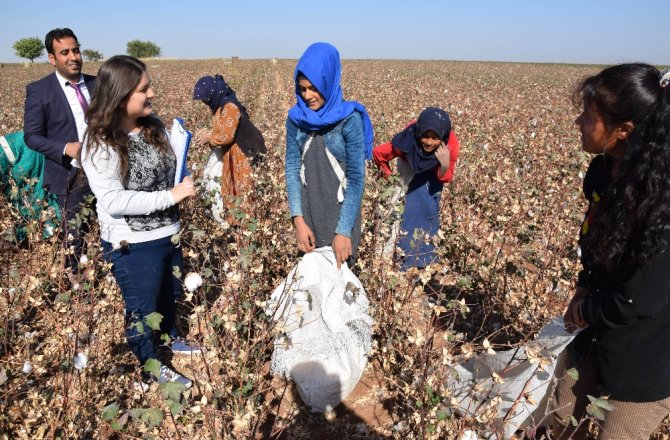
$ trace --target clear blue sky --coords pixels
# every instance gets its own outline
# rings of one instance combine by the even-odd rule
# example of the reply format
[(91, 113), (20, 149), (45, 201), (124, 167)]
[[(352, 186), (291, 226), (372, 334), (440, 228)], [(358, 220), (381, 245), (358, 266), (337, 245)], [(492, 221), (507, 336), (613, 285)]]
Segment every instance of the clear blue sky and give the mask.
[(236, 56), (243, 58), (297, 58), (312, 41), (327, 41), (337, 46), (343, 58), (476, 60), (587, 63), (609, 64), (628, 61), (643, 61), (655, 64), (670, 64), (670, 23), (670, 0), (486, 0), (454, 1), (445, 0), (385, 1), (345, 0), (326, 2), (317, 0), (300, 2), (292, 0), (263, 1), (247, 0), (228, 1), (224, 0), (189, 1), (109, 0), (70, 3), (39, 0), (3, 0), (1, 9), (3, 19), (0, 28), (0, 62), (20, 62), (11, 45), (19, 38), (36, 36), (42, 39), (47, 31), (56, 27), (71, 27), (77, 35), (82, 46), (100, 51), (105, 57), (125, 53), (127, 42), (134, 39), (150, 40), (161, 46), (163, 58), (214, 58)]

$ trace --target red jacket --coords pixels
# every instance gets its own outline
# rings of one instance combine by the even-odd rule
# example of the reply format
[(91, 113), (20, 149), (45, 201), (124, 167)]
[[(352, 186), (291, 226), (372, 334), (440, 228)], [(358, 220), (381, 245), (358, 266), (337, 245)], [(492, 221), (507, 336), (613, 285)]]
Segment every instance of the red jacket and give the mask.
[[(377, 146), (373, 150), (373, 158), (377, 166), (383, 173), (386, 178), (392, 173), (388, 163), (393, 159), (399, 156), (402, 160), (406, 160), (406, 154), (392, 146), (391, 141)], [(451, 130), (447, 145), (450, 153), (450, 162), (448, 170), (444, 175), (440, 176), (440, 166), (435, 167), (438, 180), (444, 183), (453, 181), (454, 168), (458, 158), (459, 148), (459, 142), (453, 130)], [(406, 128), (417, 122), (412, 121)]]

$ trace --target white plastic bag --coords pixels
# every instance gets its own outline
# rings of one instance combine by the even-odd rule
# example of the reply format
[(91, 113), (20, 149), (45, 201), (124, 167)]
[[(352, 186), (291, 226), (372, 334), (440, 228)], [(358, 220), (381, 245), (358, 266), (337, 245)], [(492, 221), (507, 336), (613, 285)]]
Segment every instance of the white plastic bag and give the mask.
[(544, 415), (544, 406), (553, 388), (550, 384), (559, 356), (576, 335), (567, 332), (562, 318), (555, 318), (542, 328), (536, 339), (516, 349), (497, 352), (493, 355), (484, 353), (462, 365), (455, 366), (456, 377), (451, 379), (447, 385), (459, 403), (457, 410), (461, 415), (476, 416), (481, 409), (497, 400), (497, 415), (494, 419), (492, 427), (494, 432), (486, 433), (487, 438), (511, 438), (515, 431), (523, 427), (535, 417), (535, 422)]
[(224, 208), (221, 193), (222, 161), (223, 152), (221, 146), (213, 150), (204, 169), (203, 180), (203, 186), (206, 191), (207, 196), (211, 197), (212, 206), (211, 207), (212, 217), (221, 224), (223, 221), (223, 216)]
[(324, 412), (332, 409), (348, 396), (358, 383), (364, 370), (371, 345), (371, 328), (373, 321), (368, 312), (369, 303), (360, 281), (349, 269), (345, 263), (337, 270), (334, 253), (330, 247), (324, 247), (305, 254), (296, 267), (292, 269), (285, 280), (275, 289), (268, 304), (267, 311), (277, 323), (280, 334), (276, 339), (271, 364), (272, 372), (293, 380), (303, 400), (313, 412)]

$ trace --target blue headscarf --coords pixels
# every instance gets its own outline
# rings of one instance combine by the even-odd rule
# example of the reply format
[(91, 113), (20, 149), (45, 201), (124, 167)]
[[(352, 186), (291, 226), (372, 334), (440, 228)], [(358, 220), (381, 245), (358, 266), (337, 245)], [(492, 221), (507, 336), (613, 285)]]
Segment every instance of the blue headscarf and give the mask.
[(440, 163), (435, 156), (435, 150), (429, 153), (424, 151), (420, 140), (421, 136), (429, 130), (433, 130), (444, 143), (447, 145), (451, 131), (451, 121), (447, 112), (441, 109), (433, 107), (428, 107), (422, 111), (416, 122), (395, 135), (392, 139), (391, 144), (397, 149), (405, 153), (408, 161), (411, 165), (414, 172), (418, 174), (425, 171), (436, 167)]
[[(296, 65), (294, 75), (297, 103), (289, 111), (288, 116), (296, 125), (304, 130), (315, 131), (336, 124), (351, 114), (356, 110), (362, 115), (367, 160), (372, 157), (373, 132), (372, 124), (365, 107), (356, 101), (345, 101), (343, 95), (340, 83), (341, 77), (341, 66), (339, 53), (335, 47), (327, 43), (318, 42), (309, 46)], [(298, 80), (299, 75), (306, 77), (324, 98), (325, 102), (323, 106), (316, 111), (310, 109), (303, 100), (299, 91)]]
[(200, 78), (196, 83), (193, 94), (193, 99), (202, 101), (209, 106), (214, 114), (218, 109), (223, 107), (226, 103), (231, 102), (237, 106), (243, 114), (248, 115), (245, 107), (238, 100), (234, 91), (228, 85), (220, 74), (213, 76), (207, 76)]

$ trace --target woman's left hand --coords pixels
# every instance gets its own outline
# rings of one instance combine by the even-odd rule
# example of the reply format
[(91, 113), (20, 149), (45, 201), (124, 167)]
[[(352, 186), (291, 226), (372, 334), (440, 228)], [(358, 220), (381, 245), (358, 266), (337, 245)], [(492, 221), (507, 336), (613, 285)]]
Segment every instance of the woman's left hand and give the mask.
[(194, 183), (191, 176), (186, 176), (181, 183), (174, 186), (170, 191), (175, 204), (179, 203), (185, 199), (196, 195)]
[(346, 261), (352, 254), (352, 249), (351, 238), (340, 234), (336, 234), (333, 240), (332, 244), (332, 248), (335, 255), (337, 264), (337, 268), (340, 269), (342, 263)]

